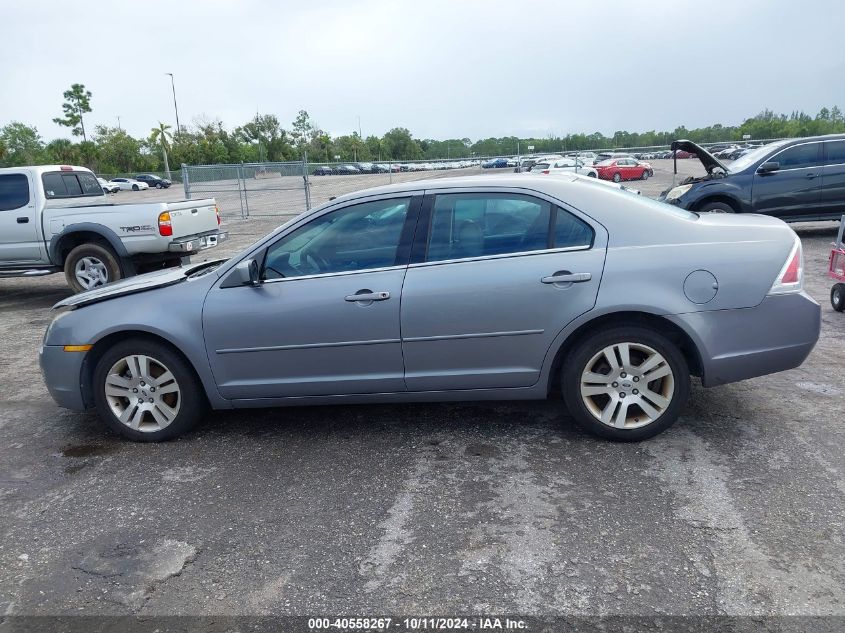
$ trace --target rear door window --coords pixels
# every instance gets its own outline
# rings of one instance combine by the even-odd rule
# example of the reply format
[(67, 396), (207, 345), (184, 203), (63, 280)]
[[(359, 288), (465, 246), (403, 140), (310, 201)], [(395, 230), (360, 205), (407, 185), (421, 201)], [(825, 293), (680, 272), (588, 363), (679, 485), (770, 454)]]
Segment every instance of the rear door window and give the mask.
[(436, 196), (433, 213), (426, 261), (438, 261), (542, 250), (548, 248), (551, 207), (547, 202), (526, 195), (484, 193), (480, 194), (442, 194)]
[(30, 200), (30, 195), (29, 184), (27, 176), (23, 174), (5, 174), (0, 176), (0, 211), (4, 211), (18, 209), (26, 206)]

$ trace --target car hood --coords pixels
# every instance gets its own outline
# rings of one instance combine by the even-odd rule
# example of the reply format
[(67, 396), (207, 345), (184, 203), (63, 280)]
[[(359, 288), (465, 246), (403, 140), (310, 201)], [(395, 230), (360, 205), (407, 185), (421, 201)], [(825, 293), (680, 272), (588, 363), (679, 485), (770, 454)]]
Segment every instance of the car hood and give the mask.
[(74, 295), (63, 300), (54, 305), (52, 309), (67, 308), (65, 307), (75, 308), (127, 295), (184, 282), (188, 276), (201, 270), (226, 261), (225, 259), (218, 259), (186, 267), (171, 268), (144, 274), (107, 284), (101, 287)]
[(696, 155), (704, 167), (708, 174), (712, 174), (713, 170), (718, 168), (728, 174), (728, 168), (704, 148), (693, 142), (688, 140), (677, 140), (672, 142), (671, 147), (671, 151), (680, 150), (685, 151)]

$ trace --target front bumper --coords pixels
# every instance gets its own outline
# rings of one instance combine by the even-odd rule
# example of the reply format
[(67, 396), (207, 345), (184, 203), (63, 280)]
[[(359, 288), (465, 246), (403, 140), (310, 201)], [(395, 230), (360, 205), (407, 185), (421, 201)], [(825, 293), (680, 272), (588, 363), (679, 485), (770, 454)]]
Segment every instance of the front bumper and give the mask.
[(62, 346), (42, 345), (39, 354), (39, 361), (44, 381), (53, 400), (61, 407), (77, 411), (82, 411), (86, 410), (82, 389), (82, 368), (87, 353), (77, 352), (65, 352)]
[(168, 247), (169, 252), (180, 253), (191, 253), (196, 252), (217, 246), (220, 242), (224, 241), (228, 238), (228, 234), (224, 232), (216, 232), (211, 234), (181, 239), (170, 243)]
[(751, 308), (705, 311), (667, 316), (690, 335), (698, 349), (702, 366), (702, 381), (706, 388), (795, 368), (802, 364), (818, 341), (821, 324), (821, 310), (819, 304), (807, 294), (803, 292), (779, 295), (769, 295), (758, 305)]

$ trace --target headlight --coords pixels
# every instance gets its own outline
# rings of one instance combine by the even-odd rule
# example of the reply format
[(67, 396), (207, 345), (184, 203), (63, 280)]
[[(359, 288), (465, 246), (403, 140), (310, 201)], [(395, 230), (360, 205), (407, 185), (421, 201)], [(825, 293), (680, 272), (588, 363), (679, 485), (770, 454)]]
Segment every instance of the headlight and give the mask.
[(679, 198), (689, 191), (693, 185), (691, 184), (684, 185), (678, 186), (669, 191), (666, 195), (666, 200), (674, 200)]

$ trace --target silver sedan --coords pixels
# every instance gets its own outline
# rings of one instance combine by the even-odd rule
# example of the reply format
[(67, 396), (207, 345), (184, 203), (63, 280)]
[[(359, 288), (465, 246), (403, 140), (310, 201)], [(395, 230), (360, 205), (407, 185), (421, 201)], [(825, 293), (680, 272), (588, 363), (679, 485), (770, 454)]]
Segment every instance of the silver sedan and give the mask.
[(217, 409), (333, 403), (539, 399), (560, 392), (573, 419), (591, 433), (617, 440), (641, 440), (671, 426), (683, 411), (693, 375), (708, 387), (797, 367), (808, 356), (820, 333), (820, 306), (803, 291), (802, 245), (794, 232), (780, 220), (756, 215), (699, 215), (574, 176), (442, 179), (400, 184), (351, 194), (297, 217), (232, 259), (142, 275), (71, 297), (57, 305), (64, 310), (49, 326), (40, 355), (47, 386), (57, 403), (74, 411), (95, 408), (108, 426), (131, 440), (158, 441), (182, 434), (200, 420), (207, 406)]

